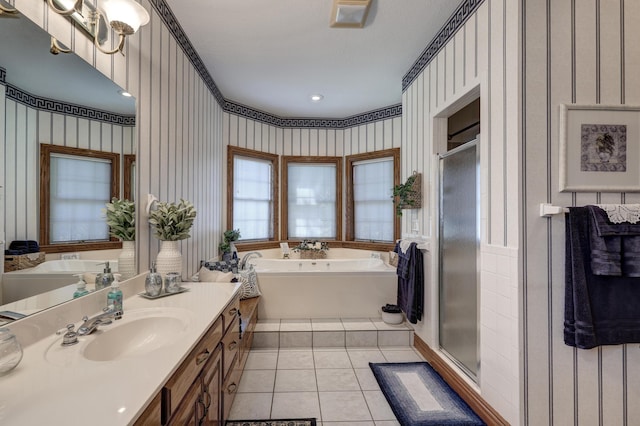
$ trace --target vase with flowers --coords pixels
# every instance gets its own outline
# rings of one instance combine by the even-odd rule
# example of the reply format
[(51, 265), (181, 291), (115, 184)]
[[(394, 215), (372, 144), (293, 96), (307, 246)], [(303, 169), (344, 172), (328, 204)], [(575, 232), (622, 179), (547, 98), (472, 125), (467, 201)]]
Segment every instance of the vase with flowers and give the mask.
[(161, 241), (161, 247), (156, 260), (156, 271), (160, 274), (165, 275), (170, 272), (178, 272), (182, 277), (182, 256), (179, 247), (179, 241), (190, 237), (190, 230), (196, 217), (196, 210), (191, 202), (181, 199), (179, 203), (167, 202), (156, 202), (156, 209), (150, 212), (149, 223), (153, 231), (153, 235)]
[(118, 258), (118, 271), (121, 275), (121, 279), (127, 279), (133, 277), (136, 273), (135, 236), (136, 236), (135, 223), (135, 203), (125, 199), (119, 199), (114, 197), (111, 202), (106, 204), (104, 211), (106, 218), (106, 222), (109, 227), (110, 236), (116, 237), (122, 241), (122, 250)]
[(330, 249), (329, 248), (328, 243), (316, 240), (307, 240), (305, 239), (292, 249), (293, 251), (300, 254), (300, 259), (323, 259), (327, 257), (326, 251)]

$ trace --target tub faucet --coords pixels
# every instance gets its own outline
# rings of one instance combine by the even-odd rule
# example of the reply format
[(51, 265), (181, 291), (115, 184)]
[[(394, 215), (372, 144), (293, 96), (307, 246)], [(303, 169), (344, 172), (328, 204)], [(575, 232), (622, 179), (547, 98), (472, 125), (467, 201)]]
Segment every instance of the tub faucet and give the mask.
[(122, 312), (111, 308), (104, 308), (103, 312), (91, 318), (86, 317), (85, 315), (82, 319), (84, 323), (78, 328), (77, 335), (88, 335), (92, 333), (97, 329), (99, 325), (104, 324), (110, 324), (112, 319), (122, 316)]
[(240, 270), (244, 270), (246, 266), (247, 261), (252, 257), (254, 256), (258, 257), (262, 257), (262, 253), (255, 251), (247, 253), (243, 256), (239, 264), (239, 266)]

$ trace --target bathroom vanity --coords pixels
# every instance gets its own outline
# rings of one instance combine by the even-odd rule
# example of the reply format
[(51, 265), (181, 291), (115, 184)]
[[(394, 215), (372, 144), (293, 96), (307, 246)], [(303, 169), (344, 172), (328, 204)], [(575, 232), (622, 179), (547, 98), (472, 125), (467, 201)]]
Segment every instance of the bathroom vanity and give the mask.
[[(190, 290), (180, 294), (151, 300), (138, 296), (141, 282), (136, 276), (125, 293), (123, 319), (99, 328), (94, 334), (80, 337), (77, 345), (61, 347), (61, 337), (52, 333), (25, 346), (23, 359), (16, 369), (0, 378), (0, 425), (40, 424), (115, 425), (201, 424), (223, 424), (230, 410), (250, 346), (256, 319), (258, 299), (239, 300), (239, 285), (234, 283), (184, 283)], [(74, 301), (65, 309), (55, 308), (31, 319), (32, 324), (15, 327), (19, 340), (26, 330), (36, 329), (46, 322), (60, 323), (68, 315), (75, 317), (78, 307), (73, 307)], [(86, 295), (85, 304), (106, 294)], [(241, 320), (245, 325), (241, 336), (240, 331)]]

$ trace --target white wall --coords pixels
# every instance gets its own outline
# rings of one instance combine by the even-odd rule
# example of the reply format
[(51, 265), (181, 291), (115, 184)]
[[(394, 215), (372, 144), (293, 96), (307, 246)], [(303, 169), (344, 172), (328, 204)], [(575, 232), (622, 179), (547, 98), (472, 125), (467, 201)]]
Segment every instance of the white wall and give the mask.
[[(438, 349), (437, 274), (437, 183), (437, 152), (446, 152), (446, 118), (480, 95), (481, 135), (480, 144), (481, 166), (480, 316), (480, 352), (479, 393), (511, 424), (519, 424), (520, 412), (518, 277), (519, 235), (518, 221), (519, 199), (519, 106), (520, 94), (519, 65), (519, 26), (520, 0), (486, 0), (437, 54), (405, 90), (403, 96), (403, 127), (402, 160), (403, 180), (413, 169), (422, 172), (425, 179), (427, 205), (418, 212), (419, 233), (428, 239), (432, 250), (425, 258), (427, 276), (424, 320), (417, 325), (416, 333), (434, 349)], [(403, 219), (403, 234), (412, 234), (410, 219)]]
[[(127, 38), (125, 56), (101, 54), (80, 30), (73, 29), (66, 19), (50, 11), (45, 1), (15, 0), (15, 7), (116, 83), (134, 95), (136, 99), (137, 132), (138, 218), (141, 224), (137, 237), (138, 261), (140, 270), (147, 269), (159, 250), (159, 241), (150, 235), (150, 230), (141, 214), (145, 207), (147, 194), (153, 194), (163, 201), (178, 201), (181, 197), (194, 203), (198, 213), (190, 238), (182, 241), (183, 275), (188, 276), (197, 271), (200, 259), (207, 259), (214, 255), (222, 230), (222, 196), (225, 192), (222, 175), (223, 150), (222, 145), (222, 110), (209, 87), (177, 42), (169, 29), (148, 0), (140, 1), (151, 15), (151, 21), (136, 34)], [(163, 14), (170, 19), (169, 12), (164, 9)]]
[(592, 203), (639, 203), (639, 193), (558, 193), (559, 161), (558, 157), (559, 105), (567, 103), (589, 104), (640, 105), (640, 2), (633, 0), (560, 0), (550, 2), (535, 0), (526, 2), (523, 53), (526, 65), (524, 72), (524, 160), (525, 214), (523, 242), (527, 255), (524, 261), (524, 351), (523, 358), (525, 378), (524, 384), (527, 424), (631, 425), (640, 423), (640, 347), (636, 344), (608, 346), (587, 350), (576, 349), (563, 344), (564, 270), (564, 219), (561, 215), (548, 219), (539, 217), (537, 213), (538, 203), (548, 202), (563, 206), (580, 206)]

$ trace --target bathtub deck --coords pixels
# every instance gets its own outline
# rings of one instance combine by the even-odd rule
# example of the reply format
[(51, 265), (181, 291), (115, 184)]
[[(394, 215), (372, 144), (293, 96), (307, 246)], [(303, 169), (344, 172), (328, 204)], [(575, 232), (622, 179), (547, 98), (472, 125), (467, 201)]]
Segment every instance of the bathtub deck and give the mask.
[(393, 325), (384, 323), (380, 318), (344, 319), (313, 319), (273, 319), (259, 320), (255, 328), (252, 348), (264, 349), (269, 348), (336, 347), (374, 347), (397, 346), (413, 346), (413, 330), (408, 323)]

